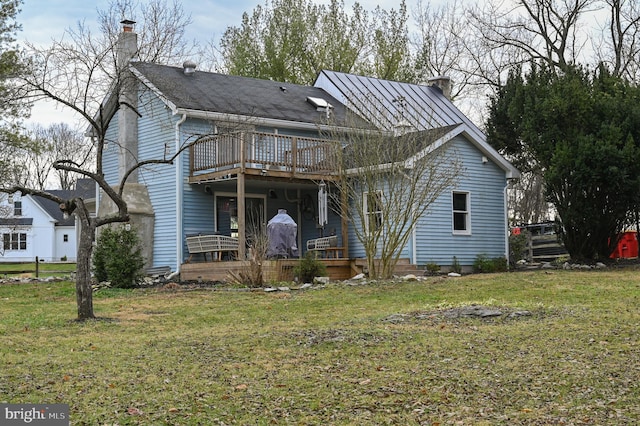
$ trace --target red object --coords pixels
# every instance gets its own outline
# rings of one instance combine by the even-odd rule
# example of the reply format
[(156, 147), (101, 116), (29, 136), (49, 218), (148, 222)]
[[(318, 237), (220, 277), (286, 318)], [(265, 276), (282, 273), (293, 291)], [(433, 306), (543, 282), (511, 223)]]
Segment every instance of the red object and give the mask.
[(520, 235), (521, 233), (521, 228), (517, 227), (513, 228), (512, 229), (512, 235)]
[(637, 258), (639, 251), (639, 246), (636, 231), (628, 231), (622, 233), (615, 249), (609, 257), (613, 259), (626, 258)]

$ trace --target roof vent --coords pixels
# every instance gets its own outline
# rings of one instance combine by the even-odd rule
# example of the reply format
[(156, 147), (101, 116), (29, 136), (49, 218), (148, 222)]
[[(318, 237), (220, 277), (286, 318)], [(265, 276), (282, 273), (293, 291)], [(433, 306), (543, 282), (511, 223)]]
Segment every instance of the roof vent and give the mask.
[(196, 68), (197, 66), (195, 62), (191, 61), (185, 61), (183, 64), (183, 70), (184, 74), (189, 76), (195, 73)]
[(331, 118), (331, 115), (334, 107), (328, 102), (324, 98), (308, 97), (305, 100), (315, 107), (318, 112), (325, 112), (327, 119)]
[(325, 111), (330, 108), (334, 107), (328, 102), (325, 99), (313, 97), (307, 97), (307, 101), (317, 109), (317, 111)]

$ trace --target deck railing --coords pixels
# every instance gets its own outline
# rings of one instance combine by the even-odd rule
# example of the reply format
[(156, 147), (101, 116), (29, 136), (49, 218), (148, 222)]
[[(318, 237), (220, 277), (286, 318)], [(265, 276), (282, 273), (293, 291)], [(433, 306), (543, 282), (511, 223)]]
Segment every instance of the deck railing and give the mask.
[(193, 144), (190, 148), (190, 171), (193, 176), (195, 172), (208, 171), (212, 172), (237, 168), (269, 169), (293, 172), (297, 174), (313, 174), (334, 172), (337, 161), (337, 145), (331, 140), (252, 132), (234, 132), (236, 133), (221, 134), (203, 138)]

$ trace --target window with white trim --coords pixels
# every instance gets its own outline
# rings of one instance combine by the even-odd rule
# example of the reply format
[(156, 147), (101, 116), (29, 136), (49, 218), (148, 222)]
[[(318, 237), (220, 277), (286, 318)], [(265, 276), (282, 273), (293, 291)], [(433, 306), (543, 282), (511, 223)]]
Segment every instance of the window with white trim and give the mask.
[(365, 192), (363, 195), (363, 201), (365, 217), (365, 224), (367, 233), (372, 233), (378, 231), (382, 225), (383, 217), (383, 200), (381, 191), (377, 191), (375, 192)]
[(22, 202), (18, 200), (14, 201), (14, 216), (22, 216)]
[(27, 233), (4, 233), (3, 236), (3, 248), (5, 251), (12, 250), (27, 250)]
[(453, 232), (455, 234), (471, 234), (470, 209), (470, 203), (469, 202), (470, 196), (469, 192), (452, 192), (452, 210)]

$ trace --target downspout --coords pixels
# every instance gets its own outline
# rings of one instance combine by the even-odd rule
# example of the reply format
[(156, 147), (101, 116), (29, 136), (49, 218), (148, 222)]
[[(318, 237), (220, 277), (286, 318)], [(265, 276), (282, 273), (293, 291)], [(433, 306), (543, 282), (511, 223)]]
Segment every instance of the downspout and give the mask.
[[(417, 248), (417, 221), (411, 223), (412, 230), (411, 231), (411, 263), (416, 266), (417, 263), (417, 252), (416, 254)], [(403, 177), (410, 181), (410, 177), (404, 172), (401, 173)], [(411, 207), (412, 211), (414, 209), (414, 205), (412, 203)], [(413, 211), (411, 215), (413, 218)]]
[(411, 263), (416, 266), (417, 262), (417, 222), (416, 222), (412, 224), (412, 256)]
[(183, 153), (179, 150), (183, 149), (180, 142), (180, 127), (185, 121), (188, 115), (184, 114), (175, 124), (175, 146), (177, 157), (175, 162), (176, 172), (176, 244), (176, 273), (180, 272), (180, 269), (183, 257), (183, 216), (182, 212), (183, 192), (183, 181), (182, 176), (183, 162)]
[(509, 254), (509, 234), (508, 211), (508, 193), (509, 181), (507, 180), (503, 190), (504, 215), (505, 227), (504, 225), (505, 231), (505, 257), (507, 261), (507, 267), (510, 263)]

